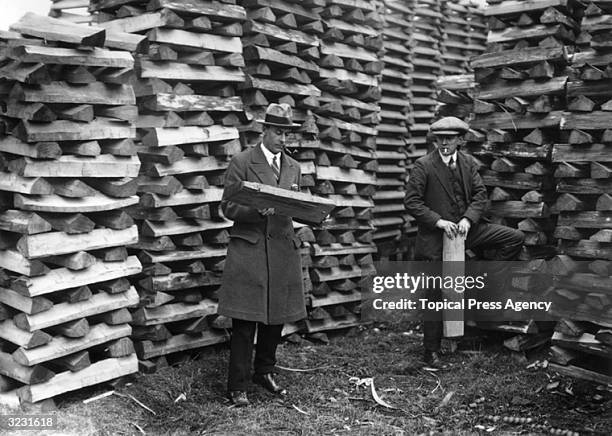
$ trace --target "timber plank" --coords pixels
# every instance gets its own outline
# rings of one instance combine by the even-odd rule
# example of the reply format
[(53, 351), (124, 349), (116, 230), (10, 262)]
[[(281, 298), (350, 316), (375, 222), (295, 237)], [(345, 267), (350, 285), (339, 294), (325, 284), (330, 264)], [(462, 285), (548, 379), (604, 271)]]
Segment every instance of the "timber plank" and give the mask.
[(142, 59), (138, 63), (137, 70), (139, 71), (142, 78), (157, 78), (167, 80), (176, 80), (190, 82), (226, 82), (241, 83), (245, 81), (245, 76), (241, 69), (218, 66), (209, 66), (189, 65), (178, 62), (158, 62)]
[(183, 251), (175, 250), (173, 251), (152, 253), (145, 251), (139, 254), (139, 258), (143, 263), (152, 264), (158, 263), (180, 261), (193, 260), (226, 256), (227, 248), (219, 248), (215, 246), (208, 246), (204, 245), (197, 248), (197, 250), (191, 251)]
[(230, 337), (226, 330), (209, 330), (200, 333), (199, 335), (187, 334), (179, 334), (171, 337), (164, 341), (154, 341), (146, 340), (135, 344), (138, 355), (140, 359), (148, 359), (159, 356), (164, 356), (168, 354), (225, 342), (229, 341)]
[(20, 84), (15, 85), (11, 91), (10, 98), (26, 102), (85, 104), (116, 105), (133, 105), (137, 102), (131, 85), (110, 85), (100, 82), (95, 82), (84, 85), (75, 85), (64, 82), (53, 82), (35, 86)]
[(172, 111), (176, 112), (197, 111), (217, 111), (221, 112), (232, 111), (243, 111), (242, 99), (239, 97), (223, 97), (199, 95), (181, 95), (170, 93), (159, 93), (155, 95), (146, 97), (139, 101), (139, 106), (154, 111)]
[(228, 220), (219, 221), (215, 221), (204, 219), (178, 219), (173, 221), (159, 222), (144, 220), (141, 232), (144, 236), (158, 237), (174, 235), (179, 235), (210, 230), (226, 229), (232, 227), (232, 222)]
[(178, 29), (154, 28), (147, 34), (150, 41), (163, 44), (168, 44), (172, 46), (187, 47), (205, 50), (211, 50), (216, 52), (237, 53), (242, 53), (242, 44), (239, 37), (232, 37), (210, 34), (196, 33)]
[(560, 111), (553, 111), (545, 115), (526, 114), (520, 115), (519, 114), (497, 113), (486, 116), (477, 116), (476, 119), (470, 122), (470, 127), (478, 129), (490, 129), (494, 128), (505, 129), (532, 129), (550, 127), (557, 127), (564, 118), (566, 114)]
[(19, 393), (20, 398), (24, 401), (33, 402), (37, 402), (60, 394), (114, 379), (133, 373), (138, 372), (138, 357), (134, 354), (126, 357), (114, 358), (106, 359), (92, 364), (88, 367), (76, 372), (67, 371), (53, 376), (48, 382), (31, 385), (24, 387)]
[(135, 138), (136, 134), (136, 129), (127, 124), (103, 118), (97, 118), (87, 124), (87, 129), (83, 129), (83, 123), (70, 121), (61, 120), (50, 123), (31, 123), (27, 121), (21, 121), (14, 130), (13, 134), (20, 139), (27, 142), (50, 141), (80, 141), (106, 139)]
[(304, 85), (260, 78), (248, 75), (247, 75), (244, 84), (240, 85), (241, 88), (246, 89), (252, 88), (272, 92), (284, 94), (291, 94), (307, 96), (317, 96), (321, 95), (320, 89), (313, 85)]
[(22, 314), (15, 316), (15, 321), (18, 326), (27, 331), (34, 331), (95, 315), (108, 312), (137, 304), (140, 300), (137, 292), (132, 286), (127, 292), (114, 294), (109, 294), (105, 292), (101, 292), (93, 295), (87, 300), (74, 302), (57, 303), (54, 307), (47, 311), (30, 315)]
[(319, 38), (297, 30), (282, 28), (275, 25), (252, 20), (249, 20), (243, 25), (245, 33), (262, 34), (272, 39), (283, 41), (291, 42), (312, 47), (320, 47), (320, 42)]
[(71, 177), (117, 178), (128, 177), (137, 177), (140, 169), (140, 161), (136, 156), (126, 157), (117, 157), (113, 155), (100, 155), (92, 157), (87, 157), (67, 155), (51, 161), (36, 160), (26, 157), (20, 158), (11, 162), (10, 169), (19, 176), (28, 177), (60, 177), (64, 178)]
[(559, 76), (544, 82), (533, 80), (526, 80), (517, 85), (504, 85), (497, 83), (479, 87), (476, 93), (476, 98), (483, 100), (493, 100), (516, 96), (527, 97), (531, 97), (545, 95), (559, 94), (564, 93), (568, 76)]
[(140, 308), (134, 314), (133, 325), (145, 326), (160, 324), (193, 318), (206, 316), (216, 314), (217, 310), (217, 303), (210, 300), (203, 300), (196, 304), (177, 303), (169, 304), (154, 308)]
[(62, 336), (55, 336), (52, 341), (45, 345), (32, 349), (20, 348), (11, 354), (17, 362), (26, 365), (30, 366), (45, 362), (84, 350), (100, 344), (124, 337), (129, 336), (132, 331), (131, 327), (127, 324), (112, 326), (102, 323), (90, 327), (89, 331), (85, 336), (78, 338), (70, 338)]
[(198, 16), (202, 15), (215, 18), (219, 20), (238, 21), (244, 21), (247, 17), (245, 9), (240, 6), (224, 3), (213, 2), (202, 0), (151, 0), (147, 6), (147, 10), (151, 11), (164, 8), (181, 13)]
[(176, 14), (168, 9), (162, 9), (162, 10), (154, 12), (140, 14), (136, 16), (122, 18), (96, 24), (98, 26), (111, 31), (127, 33), (135, 33), (159, 27), (175, 27), (180, 28), (184, 26), (185, 22)]
[(216, 158), (215, 156), (208, 156), (204, 157), (188, 157), (169, 165), (154, 163), (146, 165), (146, 174), (152, 176), (161, 177), (169, 175), (195, 173), (209, 171), (223, 170), (228, 167), (229, 163)]
[(137, 228), (135, 225), (127, 229), (121, 230), (103, 229), (105, 228), (95, 229), (88, 233), (78, 234), (67, 234), (63, 232), (51, 232), (34, 235), (25, 235), (21, 237), (17, 244), (18, 251), (24, 256), (31, 259), (97, 249), (130, 244), (138, 241), (138, 233)]
[(103, 46), (106, 35), (104, 29), (99, 29), (91, 27), (72, 24), (66, 21), (44, 16), (38, 15), (29, 11), (16, 23), (10, 26), (9, 29), (23, 34), (37, 37), (49, 41), (57, 41), (85, 46)]
[(310, 222), (319, 223), (329, 214), (334, 207), (334, 203), (325, 198), (252, 182), (242, 182), (226, 187), (227, 195), (227, 199), (244, 205), (259, 208), (273, 207), (278, 214), (292, 217)]
[(164, 196), (152, 193), (146, 193), (141, 196), (140, 201), (141, 206), (149, 208), (158, 208), (168, 206), (177, 206), (181, 205), (219, 202), (222, 198), (223, 189), (216, 187), (209, 187), (198, 193), (185, 189), (167, 196)]
[(32, 278), (22, 278), (18, 280), (10, 286), (22, 294), (32, 297), (46, 294), (59, 290), (68, 289), (115, 279), (137, 274), (142, 270), (142, 266), (135, 256), (130, 256), (125, 262), (98, 262), (84, 270), (78, 271), (71, 271), (66, 268), (60, 268), (52, 270), (45, 276)]
[(129, 53), (121, 51), (115, 51), (99, 48), (95, 48), (92, 50), (83, 50), (68, 48), (28, 45), (14, 47), (10, 50), (9, 56), (23, 62), (68, 65), (75, 65), (94, 66), (118, 68), (134, 68), (134, 57)]
[(228, 127), (215, 125), (207, 127), (191, 126), (172, 128), (152, 128), (142, 139), (144, 145), (161, 147), (165, 146), (205, 142), (222, 141), (239, 138), (239, 131), (234, 127)]

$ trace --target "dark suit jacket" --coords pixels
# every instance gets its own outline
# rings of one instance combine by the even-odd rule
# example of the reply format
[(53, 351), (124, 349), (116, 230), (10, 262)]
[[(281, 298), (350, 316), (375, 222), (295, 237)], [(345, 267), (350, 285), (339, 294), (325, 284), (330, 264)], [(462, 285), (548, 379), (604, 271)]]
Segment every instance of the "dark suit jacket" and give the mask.
[(478, 172), (478, 166), (471, 156), (458, 151), (457, 156), (457, 163), (461, 176), (466, 197), (467, 208), (461, 217), (456, 216), (454, 207), (455, 199), (450, 178), (448, 171), (438, 151), (434, 150), (416, 161), (409, 177), (405, 199), (405, 205), (408, 211), (416, 220), (418, 224), (418, 231), (415, 249), (417, 259), (440, 260), (442, 251), (442, 230), (436, 228), (435, 223), (440, 219), (456, 222), (462, 217), (467, 217), (474, 226), (479, 222), (488, 205), (486, 189)]
[[(221, 206), (224, 214), (234, 221), (223, 276), (219, 299), (218, 313), (237, 319), (262, 322), (266, 324), (281, 324), (298, 320), (306, 316), (304, 301), (300, 251), (301, 242), (294, 233), (291, 217), (275, 215), (265, 217), (259, 214), (255, 208), (242, 205), (226, 200), (225, 191)], [(282, 152), (280, 178), (278, 184), (259, 144), (253, 148), (243, 151), (232, 158), (226, 173), (225, 180), (226, 187), (241, 181), (256, 182), (288, 189), (300, 183), (300, 167), (297, 161)]]

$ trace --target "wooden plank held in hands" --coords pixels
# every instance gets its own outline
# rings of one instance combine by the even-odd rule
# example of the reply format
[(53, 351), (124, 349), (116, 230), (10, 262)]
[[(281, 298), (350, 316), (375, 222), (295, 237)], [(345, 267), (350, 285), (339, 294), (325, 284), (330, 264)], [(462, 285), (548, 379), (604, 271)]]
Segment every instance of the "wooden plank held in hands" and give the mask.
[[(443, 277), (450, 276), (456, 277), (464, 274), (465, 248), (465, 237), (459, 235), (451, 240), (445, 233), (443, 236), (443, 262), (442, 273)], [(445, 309), (443, 312), (443, 337), (454, 337), (463, 336), (464, 330), (463, 309)], [(459, 302), (463, 300), (463, 293), (456, 292), (455, 289), (446, 290), (442, 289), (442, 297), (450, 302)]]
[(292, 217), (301, 220), (316, 223), (322, 222), (335, 206), (334, 202), (325, 198), (312, 195), (253, 182), (242, 181), (242, 182), (226, 187), (227, 193), (226, 198), (237, 203), (259, 209), (268, 208), (275, 208), (276, 213)]

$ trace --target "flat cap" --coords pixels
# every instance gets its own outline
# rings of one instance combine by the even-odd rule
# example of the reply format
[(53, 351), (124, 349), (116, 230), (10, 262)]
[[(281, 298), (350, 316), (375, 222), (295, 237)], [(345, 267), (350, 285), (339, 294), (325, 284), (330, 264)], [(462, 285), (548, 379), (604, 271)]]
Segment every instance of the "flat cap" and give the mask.
[(430, 125), (430, 132), (435, 135), (458, 135), (466, 133), (469, 129), (468, 124), (456, 117), (444, 117)]

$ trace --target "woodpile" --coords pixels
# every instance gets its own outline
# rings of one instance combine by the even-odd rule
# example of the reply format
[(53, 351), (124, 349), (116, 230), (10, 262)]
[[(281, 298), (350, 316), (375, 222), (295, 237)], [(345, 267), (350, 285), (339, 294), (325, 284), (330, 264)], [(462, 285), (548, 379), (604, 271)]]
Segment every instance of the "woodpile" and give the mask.
[[(579, 12), (578, 4), (570, 0), (559, 0), (527, 3), (509, 0), (492, 2), (484, 12), (489, 24), (487, 52), (471, 60), (477, 84), (474, 105), (475, 118), (469, 125), (475, 130), (468, 135), (467, 149), (481, 161), (481, 175), (489, 193), (493, 221), (521, 229), (526, 237), (521, 260), (548, 258), (556, 254), (553, 238), (554, 218), (550, 209), (555, 199), (552, 161), (550, 157), (552, 145), (560, 140), (559, 127), (565, 107), (565, 91), (567, 79), (568, 53), (576, 39), (575, 14)], [(538, 324), (527, 321), (519, 324), (501, 323), (487, 324), (487, 328), (533, 334), (512, 345), (517, 352), (538, 345)]]
[(141, 303), (133, 315), (133, 337), (142, 369), (148, 371), (166, 363), (166, 355), (226, 341), (228, 323), (216, 319), (216, 293), (221, 281), (231, 222), (223, 217), (219, 209), (223, 188), (223, 176), (232, 155), (240, 152), (239, 129), (243, 123), (243, 104), (237, 90), (245, 81), (241, 36), (243, 23), (247, 18), (245, 8), (230, 4), (167, 0), (140, 1), (118, 1), (100, 0), (91, 3), (90, 10), (96, 12), (102, 27), (144, 36), (148, 42), (148, 51), (136, 58), (136, 75), (131, 77), (138, 105), (136, 149), (142, 165), (138, 181), (139, 204), (127, 210), (139, 227), (139, 242), (131, 246), (145, 267), (136, 284)]
[(118, 33), (106, 34), (104, 29), (71, 24), (55, 19), (28, 13), (7, 32), (0, 32), (0, 91), (2, 95), (0, 152), (2, 193), (0, 271), (0, 371), (3, 389), (14, 389), (2, 395), (3, 400), (17, 397), (24, 402), (39, 402), (60, 394), (136, 372), (138, 365), (130, 335), (132, 317), (127, 308), (138, 304), (138, 293), (126, 278), (141, 272), (141, 264), (136, 256), (129, 256), (125, 246), (138, 241), (138, 228), (123, 208), (138, 203), (136, 179), (140, 165), (133, 142), (135, 136), (136, 100), (133, 88), (122, 79), (135, 67), (131, 53), (115, 49), (127, 44), (138, 45), (138, 39)]
[(581, 21), (579, 50), (572, 58), (570, 76), (567, 86), (567, 109), (561, 122), (562, 140), (553, 145), (552, 156), (556, 189), (558, 196), (552, 210), (559, 214), (554, 232), (561, 255), (555, 259), (557, 271), (563, 276), (552, 294), (555, 302), (555, 315), (562, 317), (553, 334), (551, 352), (554, 369), (561, 373), (592, 380), (601, 383), (610, 383), (612, 379), (610, 356), (612, 356), (612, 215), (612, 114), (612, 40), (609, 35), (612, 30), (612, 6), (594, 0), (588, 3)]
[(377, 174), (377, 190), (374, 195), (374, 217), (376, 228), (373, 238), (378, 246), (378, 258), (387, 258), (409, 251), (408, 244), (413, 238), (417, 229), (414, 220), (405, 210), (403, 203), (408, 163), (420, 156), (419, 152), (410, 141), (409, 125), (412, 119), (411, 99), (412, 67), (411, 35), (414, 6), (411, 1), (385, 0), (383, 38), (383, 46), (385, 53), (382, 59), (384, 63), (381, 79), (381, 122), (378, 127), (378, 135), (376, 139), (376, 156), (379, 167)]
[(92, 15), (88, 11), (90, 0), (51, 0), (52, 2), (49, 13), (50, 17), (56, 18), (79, 24), (88, 24), (92, 23), (93, 19)]
[(470, 127), (480, 130), (470, 138), (473, 142), (468, 147), (483, 163), (481, 175), (490, 192), (491, 210), (497, 221), (519, 228), (526, 236), (522, 260), (555, 255), (555, 248), (552, 244), (552, 231), (554, 227), (549, 207), (554, 200), (553, 171), (550, 159), (551, 144), (559, 141), (559, 127), (565, 103), (566, 70), (568, 62), (566, 45), (571, 45), (575, 42), (574, 5), (572, 1), (560, 0), (556, 2), (535, 2), (527, 4), (505, 1), (488, 7), (484, 13), (489, 19), (488, 52), (475, 58), (472, 63), (478, 85), (474, 108), (476, 116)]
[(377, 248), (373, 242), (372, 197), (376, 190), (376, 171), (384, 170), (376, 161), (376, 137), (380, 109), (377, 103), (381, 95), (379, 77), (383, 67), (379, 54), (383, 43), (381, 34), (382, 20), (374, 2), (360, 0), (328, 0), (320, 12), (324, 30), (320, 37), (319, 77), (315, 84), (321, 91), (318, 107), (314, 108), (319, 142), (315, 155), (314, 183), (313, 192), (328, 198), (337, 204), (330, 218), (314, 229), (315, 239), (311, 245), (312, 266), (310, 270), (312, 289), (308, 300), (311, 308), (306, 324), (307, 332), (312, 333), (359, 324), (359, 305), (363, 277), (373, 272), (373, 255)]
[(441, 28), (441, 38), (440, 45), (442, 64), (442, 74), (446, 76), (460, 75), (472, 70), (469, 64), (471, 58), (484, 52), (486, 41), (486, 25), (483, 14), (483, 10), (469, 0), (457, 2), (448, 1), (441, 4), (443, 17)]

